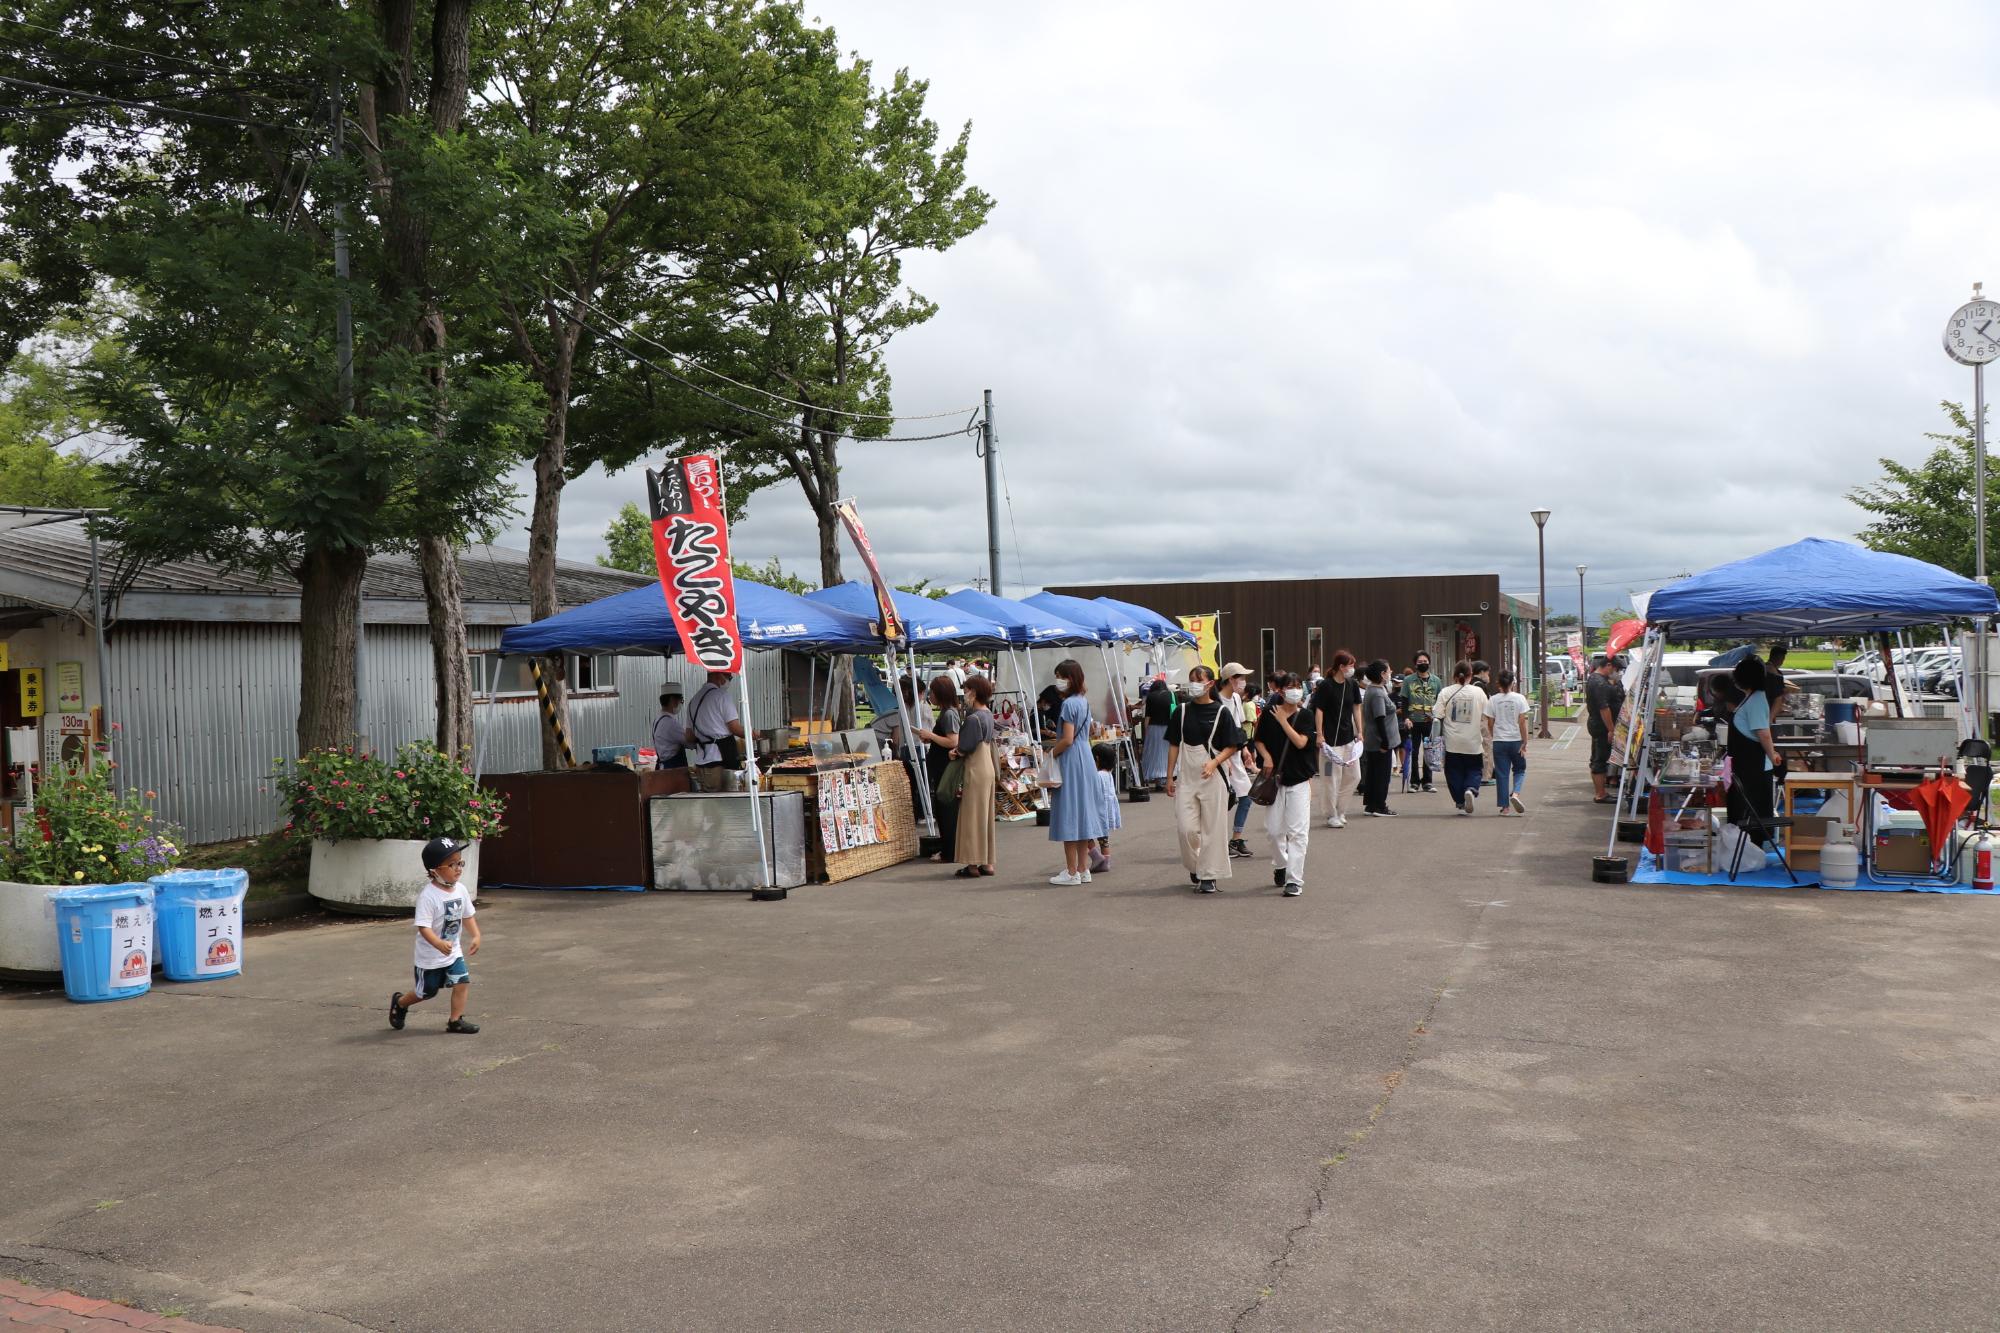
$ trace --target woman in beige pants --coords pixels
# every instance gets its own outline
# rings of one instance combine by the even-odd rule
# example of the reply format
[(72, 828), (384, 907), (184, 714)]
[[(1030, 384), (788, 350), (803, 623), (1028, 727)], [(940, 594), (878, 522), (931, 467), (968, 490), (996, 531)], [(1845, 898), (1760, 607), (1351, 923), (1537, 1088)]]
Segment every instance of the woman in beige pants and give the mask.
[(1330, 674), (1323, 678), (1308, 704), (1321, 746), (1320, 775), (1314, 781), (1315, 814), (1325, 818), (1328, 828), (1345, 827), (1344, 805), (1358, 787), (1360, 774), (1360, 686), (1355, 677), (1358, 663), (1352, 653), (1343, 648), (1334, 655)]
[(1169, 727), (1168, 795), (1174, 800), (1179, 847), (1185, 870), (1199, 893), (1217, 893), (1217, 881), (1231, 876), (1228, 846), (1233, 800), (1224, 775), (1231, 758), (1246, 742), (1241, 728), (1216, 692), (1214, 670), (1198, 664), (1181, 687), (1182, 705)]

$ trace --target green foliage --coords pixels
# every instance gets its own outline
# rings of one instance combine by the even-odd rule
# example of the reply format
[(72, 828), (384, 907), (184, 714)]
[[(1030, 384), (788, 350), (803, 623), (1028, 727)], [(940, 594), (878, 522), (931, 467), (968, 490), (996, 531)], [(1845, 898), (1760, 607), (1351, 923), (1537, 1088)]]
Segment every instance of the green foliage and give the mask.
[[(1971, 418), (1959, 403), (1940, 403), (1952, 426), (1949, 432), (1925, 434), (1934, 447), (1921, 463), (1913, 466), (1884, 456), (1880, 461), (1885, 475), (1873, 484), (1850, 491), (1848, 499), (1873, 517), (1857, 535), (1870, 548), (1914, 557), (1969, 578), (1974, 576), (1976, 563), (1974, 513), (1974, 443)], [(1987, 539), (1990, 565), (2000, 517), (2000, 481), (1989, 464), (1987, 480)]]
[(505, 811), (504, 797), (475, 783), (469, 767), (422, 741), (403, 745), (392, 761), (354, 747), (312, 750), (290, 765), (280, 763), (273, 774), (286, 818), (286, 835), (299, 840), (422, 839), (444, 836), (474, 840), (500, 832)]
[[(82, 391), (83, 372), (116, 354), (109, 308), (98, 306), (53, 322), (43, 335), (21, 345), (10, 360), (0, 364), (0, 504), (61, 508), (91, 508), (103, 504), (106, 492), (100, 470), (90, 456), (94, 446), (106, 445), (103, 423)], [(19, 274), (13, 266), (0, 265), (0, 285)]]
[(1579, 625), (1579, 617), (1572, 613), (1550, 614), (1547, 622), (1550, 629), (1573, 629)]
[(773, 556), (762, 566), (753, 566), (743, 561), (732, 561), (732, 567), (735, 577), (750, 580), (799, 595), (803, 595), (818, 590), (818, 584), (784, 570), (778, 558)]
[(895, 585), (897, 591), (924, 597), (932, 600), (941, 599), (948, 595), (948, 589), (941, 585), (934, 585), (926, 578), (920, 578), (915, 583)]
[(623, 505), (605, 531), (606, 553), (596, 556), (596, 563), (603, 567), (650, 574), (656, 572), (657, 566), (653, 548), (651, 523), (637, 504), (629, 502)]
[(1624, 621), (1638, 619), (1637, 613), (1631, 608), (1621, 606), (1608, 609), (1601, 613), (1599, 627), (1605, 629), (1610, 629)]
[(62, 769), (36, 788), (33, 814), (24, 809), (17, 815), (14, 835), (4, 851), (5, 877), (16, 882), (40, 884), (99, 884), (141, 881), (174, 868), (180, 862), (182, 838), (179, 829), (160, 819), (150, 803), (154, 793), (114, 787), (113, 765), (94, 758)]

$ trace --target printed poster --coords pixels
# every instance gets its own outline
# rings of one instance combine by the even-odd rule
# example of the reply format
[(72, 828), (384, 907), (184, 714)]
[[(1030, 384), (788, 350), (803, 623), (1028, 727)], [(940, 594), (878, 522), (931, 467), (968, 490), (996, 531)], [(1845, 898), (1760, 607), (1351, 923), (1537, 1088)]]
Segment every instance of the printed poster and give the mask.
[(240, 967), (242, 921), (244, 897), (240, 895), (227, 900), (200, 900), (196, 906), (196, 972), (199, 977), (233, 972)]
[(648, 469), (647, 477), (656, 561), (663, 592), (686, 655), (707, 671), (738, 673), (743, 669), (743, 644), (739, 627), (720, 470), (714, 455), (696, 455), (673, 461), (657, 472)]
[(63, 713), (82, 713), (84, 708), (83, 667), (81, 661), (57, 661), (54, 666), (54, 688), (57, 711)]
[(116, 989), (127, 988), (145, 981), (152, 971), (154, 913), (149, 905), (117, 908), (112, 916), (112, 933), (109, 963), (109, 987)]

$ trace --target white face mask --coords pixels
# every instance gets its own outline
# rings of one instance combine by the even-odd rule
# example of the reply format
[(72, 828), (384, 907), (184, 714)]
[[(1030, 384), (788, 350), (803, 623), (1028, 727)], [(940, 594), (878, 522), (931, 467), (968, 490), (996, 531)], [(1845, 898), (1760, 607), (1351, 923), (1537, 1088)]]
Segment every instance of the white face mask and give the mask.
[(1302, 702), (1304, 695), (1304, 690), (1297, 688), (1291, 688), (1284, 691), (1283, 696), (1286, 703), (1296, 705)]
[(1183, 698), (1194, 699), (1199, 698), (1206, 692), (1207, 682), (1188, 681), (1180, 684), (1178, 688), (1179, 693)]

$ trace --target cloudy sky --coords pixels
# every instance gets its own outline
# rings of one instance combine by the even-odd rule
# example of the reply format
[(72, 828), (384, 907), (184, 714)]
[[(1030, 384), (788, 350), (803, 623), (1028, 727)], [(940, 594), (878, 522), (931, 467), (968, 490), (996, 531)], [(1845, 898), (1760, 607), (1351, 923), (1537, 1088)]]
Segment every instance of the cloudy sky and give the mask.
[[(1592, 616), (1626, 591), (1808, 535), (1850, 537), (1862, 520), (1844, 493), (1877, 476), (1879, 456), (1921, 457), (1941, 398), (1970, 398), (1969, 375), (1940, 351), (1942, 322), (1980, 278), (1999, 288), (2000, 178), (1983, 163), (2000, 102), (1986, 87), (2000, 13), (1966, 4), (1262, 4), (1230, 14), (1212, 5), (1021, 0), (1002, 6), (941, 6), (917, 0), (820, 0), (812, 9), (885, 76), (899, 65), (932, 80), (931, 110), (946, 127), (973, 121), (971, 174), (999, 203), (981, 234), (906, 271), (943, 311), (893, 348), (897, 409), (914, 413), (969, 405), (991, 387), (1018, 539), (1002, 525), (1008, 594), (1058, 582), (1498, 571), (1509, 590), (1535, 589), (1534, 507), (1547, 506), (1553, 607), (1574, 605), (1576, 563), (1588, 564)], [(847, 447), (844, 478), (893, 577), (963, 584), (986, 570), (982, 469), (969, 444), (936, 445)], [(734, 537), (740, 554), (817, 574), (812, 519), (793, 487), (762, 492)], [(637, 472), (578, 481), (564, 501), (563, 555), (590, 558), (616, 506), (643, 493)]]

